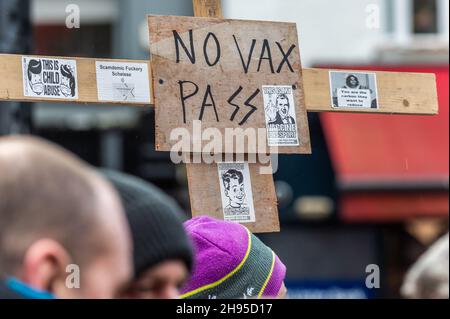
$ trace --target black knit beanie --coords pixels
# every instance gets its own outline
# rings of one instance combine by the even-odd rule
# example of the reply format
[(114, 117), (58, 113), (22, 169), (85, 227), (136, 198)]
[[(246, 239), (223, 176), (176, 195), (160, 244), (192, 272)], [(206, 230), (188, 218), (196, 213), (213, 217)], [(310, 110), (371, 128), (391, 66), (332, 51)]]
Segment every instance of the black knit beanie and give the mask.
[(133, 255), (135, 278), (137, 278), (147, 270), (163, 261), (172, 260), (180, 260), (185, 263), (189, 271), (192, 269), (193, 253), (191, 243), (186, 234), (182, 225), (183, 219), (181, 214), (181, 210), (174, 200), (169, 197), (155, 186), (141, 179), (126, 174), (108, 170), (102, 170), (102, 172), (109, 180), (117, 190), (121, 198), (130, 227), (133, 239), (134, 251)]

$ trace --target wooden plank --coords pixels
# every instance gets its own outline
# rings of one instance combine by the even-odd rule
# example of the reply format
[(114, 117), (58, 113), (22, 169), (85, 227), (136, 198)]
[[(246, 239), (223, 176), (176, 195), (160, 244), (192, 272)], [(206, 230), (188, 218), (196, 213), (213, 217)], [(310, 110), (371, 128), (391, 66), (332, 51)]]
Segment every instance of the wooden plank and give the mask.
[(213, 17), (220, 18), (222, 17), (221, 0), (193, 0), (194, 15), (197, 17)]
[[(388, 114), (400, 114), (433, 115), (437, 114), (439, 109), (437, 95), (435, 74), (419, 73), (393, 72), (367, 71), (378, 75), (378, 93), (380, 100), (380, 109), (359, 109), (331, 108), (331, 102), (328, 69), (303, 68), (303, 82), (305, 93), (305, 104), (308, 112), (358, 112)], [(59, 100), (47, 99), (40, 97), (25, 97), (23, 91), (21, 55), (0, 54), (0, 101), (61, 102), (92, 104), (145, 105), (126, 102), (110, 102), (98, 101), (96, 85), (95, 61), (146, 63), (151, 75), (151, 67), (149, 62), (144, 60), (124, 60), (60, 57), (64, 59), (76, 59), (78, 66), (79, 100)], [(145, 106), (153, 106), (153, 97), (151, 94), (149, 103)], [(46, 56), (51, 59), (59, 58), (57, 57)], [(352, 69), (347, 71), (351, 73)]]
[(434, 74), (395, 72), (339, 70), (350, 74), (354, 72), (358, 73), (363, 72), (372, 73), (376, 74), (378, 91), (379, 105), (379, 109), (332, 108), (331, 103), (331, 95), (330, 86), (329, 69), (304, 69), (303, 72), (305, 93), (306, 107), (309, 112), (360, 112), (390, 114), (404, 114), (433, 115), (437, 114), (439, 109), (437, 92), (436, 79)]
[(148, 79), (150, 80), (151, 72), (148, 61), (99, 59), (87, 58), (65, 57), (61, 57), (39, 56), (39, 58), (47, 58), (52, 60), (57, 59), (68, 59), (76, 61), (77, 71), (78, 99), (75, 100), (67, 98), (57, 99), (41, 97), (29, 97), (24, 95), (24, 90), (23, 81), (24, 75), (22, 69), (22, 58), (28, 56), (5, 54), (0, 54), (0, 100), (11, 101), (49, 102), (64, 102), (88, 104), (105, 104), (131, 105), (140, 106), (152, 104), (152, 94), (150, 94), (149, 99), (146, 103), (136, 103), (130, 100), (118, 102), (110, 101), (100, 101), (98, 97), (96, 69), (96, 62), (112, 62), (116, 63), (121, 62), (145, 64), (148, 68)]
[[(186, 164), (188, 177), (190, 198), (192, 215), (195, 216), (207, 215), (224, 220), (224, 215), (221, 197), (220, 180), (217, 163), (211, 164)], [(280, 232), (280, 227), (278, 217), (277, 202), (273, 178), (273, 174), (260, 174), (260, 168), (263, 167), (267, 168), (268, 166), (257, 163), (250, 163), (249, 168), (250, 172), (254, 207), (256, 218), (255, 223), (242, 223), (255, 233)]]
[[(222, 183), (219, 176), (218, 164), (209, 165), (207, 164), (186, 164), (191, 205), (192, 215), (195, 216), (206, 214), (220, 219), (224, 219), (224, 213), (220, 183)], [(262, 165), (259, 162), (254, 164), (248, 164), (251, 182), (252, 198), (254, 204), (255, 216), (255, 221), (252, 223), (244, 223), (253, 233), (268, 232), (279, 232), (280, 230), (276, 193), (272, 174), (264, 175), (261, 174)], [(220, 0), (211, 1), (205, 0), (193, 0), (194, 10), (196, 16), (216, 17), (221, 18), (221, 9)]]
[[(288, 23), (164, 16), (150, 16), (149, 20), (156, 113), (156, 148), (161, 151), (169, 151), (179, 142), (169, 138), (174, 129), (184, 129), (194, 136), (194, 121), (202, 121), (202, 132), (209, 128), (217, 129), (223, 138), (221, 148), (214, 151), (220, 153), (253, 153), (258, 152), (311, 154), (311, 149), (302, 82), (300, 56), (296, 24)], [(265, 102), (266, 95), (265, 85), (278, 90), (281, 85), (287, 90), (289, 123), (283, 125), (280, 113), (273, 115), (272, 125), (268, 124), (266, 108), (271, 103), (275, 104), (275, 97), (282, 94), (271, 93), (272, 102)], [(243, 145), (238, 145), (231, 139), (225, 138), (227, 130), (233, 129), (270, 131), (271, 126), (278, 127), (281, 133), (273, 132), (273, 142), (269, 145), (267, 138), (258, 139), (255, 143), (244, 141)], [(238, 137), (242, 137), (244, 133), (235, 132)], [(278, 136), (290, 136), (282, 138)]]

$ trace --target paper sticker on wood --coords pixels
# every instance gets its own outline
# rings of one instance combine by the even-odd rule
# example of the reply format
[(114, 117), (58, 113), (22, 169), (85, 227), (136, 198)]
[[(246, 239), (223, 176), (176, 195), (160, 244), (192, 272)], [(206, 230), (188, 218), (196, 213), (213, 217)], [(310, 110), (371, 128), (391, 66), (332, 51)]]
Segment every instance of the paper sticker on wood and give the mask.
[(53, 58), (31, 57), (24, 57), (22, 59), (23, 89), (24, 96), (29, 97), (38, 97), (54, 99), (78, 99), (77, 62), (73, 60)]
[(377, 78), (375, 73), (352, 72), (334, 71), (330, 71), (330, 90), (332, 98), (332, 107), (337, 108), (351, 108), (374, 109), (379, 109), (378, 103), (379, 103), (377, 84)]
[(268, 132), (268, 142), (269, 146), (281, 146), (286, 145), (295, 146), (299, 145), (298, 136), (298, 130), (296, 122), (295, 106), (295, 102), (293, 94), (293, 88), (290, 86), (263, 86), (264, 106), (265, 110), (266, 124)]
[(251, 186), (251, 180), (248, 163), (244, 162), (238, 163), (227, 162), (225, 163), (218, 163), (218, 170), (224, 220), (229, 221), (234, 221), (244, 223), (255, 222), (255, 216), (252, 191)]
[[(193, 152), (193, 142), (202, 143), (196, 151), (205, 152), (202, 147), (211, 142), (216, 142), (215, 153), (311, 153), (307, 119), (304, 98), (302, 73), (296, 25), (291, 23), (231, 20), (204, 18), (161, 16), (149, 16), (150, 41), (156, 113), (156, 150)], [(292, 86), (298, 139), (298, 145), (284, 145), (277, 147), (268, 147), (266, 121), (263, 94), (263, 86)], [(190, 145), (190, 149), (175, 149), (181, 144)], [(180, 136), (189, 138), (188, 144), (181, 141)], [(193, 130), (196, 122), (202, 126), (199, 130)]]
[(138, 102), (146, 104), (150, 104), (150, 86), (148, 66), (146, 63), (118, 62), (108, 61), (96, 61), (96, 73), (97, 81), (98, 99), (101, 101), (124, 102)]

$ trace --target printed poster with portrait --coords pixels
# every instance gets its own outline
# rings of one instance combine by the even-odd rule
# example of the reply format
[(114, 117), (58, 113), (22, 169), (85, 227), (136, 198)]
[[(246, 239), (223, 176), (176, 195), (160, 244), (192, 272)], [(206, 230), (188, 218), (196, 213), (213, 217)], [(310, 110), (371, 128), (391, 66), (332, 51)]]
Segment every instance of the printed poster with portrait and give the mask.
[(224, 220), (242, 223), (250, 223), (255, 222), (255, 215), (249, 168), (248, 162), (236, 163), (218, 163), (218, 171)]
[(378, 100), (378, 96), (376, 75), (375, 73), (353, 72), (349, 73), (344, 71), (330, 71), (330, 87), (332, 100), (331, 102), (333, 108), (349, 108), (372, 109), (379, 109)]
[(24, 96), (29, 97), (35, 97), (61, 99), (78, 99), (77, 65), (75, 60), (57, 59), (34, 57), (22, 57), (23, 84)]
[(296, 120), (295, 103), (293, 90), (292, 86), (262, 86), (263, 92), (265, 117), (269, 146), (299, 146), (298, 131)]

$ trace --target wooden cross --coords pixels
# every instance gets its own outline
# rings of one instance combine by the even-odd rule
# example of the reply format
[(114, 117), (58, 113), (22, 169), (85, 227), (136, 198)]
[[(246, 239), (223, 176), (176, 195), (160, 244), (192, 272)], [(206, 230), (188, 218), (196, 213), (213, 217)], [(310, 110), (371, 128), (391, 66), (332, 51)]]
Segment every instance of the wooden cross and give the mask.
[[(435, 115), (438, 111), (436, 83), (434, 74), (350, 71), (335, 73), (331, 70), (302, 68), (295, 24), (229, 20), (222, 19), (220, 0), (193, 0), (195, 16), (210, 18), (168, 17), (149, 17), (152, 61), (118, 60), (63, 57), (43, 57), (0, 54), (0, 100), (13, 101), (35, 101), (130, 105), (156, 108), (156, 149), (162, 151), (171, 151), (176, 143), (168, 136), (178, 128), (183, 128), (192, 135), (194, 119), (207, 128), (215, 128), (222, 134), (221, 149), (212, 151), (213, 155), (231, 153), (234, 158), (243, 154), (243, 163), (186, 163), (193, 216), (204, 214), (244, 223), (252, 232), (272, 232), (280, 230), (273, 174), (261, 174), (261, 169), (270, 167), (270, 163), (263, 163), (258, 155), (275, 154), (307, 154), (311, 152), (306, 112), (346, 112)], [(264, 128), (264, 140), (252, 146), (247, 142), (241, 151), (223, 134), (227, 128)], [(185, 163), (206, 150), (194, 148), (182, 155)], [(267, 146), (263, 153), (258, 146)], [(253, 156), (257, 161), (249, 160)]]

